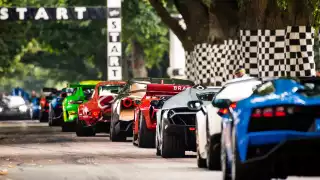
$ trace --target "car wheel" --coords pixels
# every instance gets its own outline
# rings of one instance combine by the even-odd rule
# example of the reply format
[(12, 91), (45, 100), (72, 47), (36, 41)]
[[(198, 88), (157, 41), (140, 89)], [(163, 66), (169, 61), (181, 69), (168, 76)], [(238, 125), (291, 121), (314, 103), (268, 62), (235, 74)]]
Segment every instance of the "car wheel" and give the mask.
[(138, 146), (142, 148), (154, 148), (155, 146), (155, 132), (148, 129), (146, 123), (145, 119), (142, 113), (140, 113), (139, 123), (138, 140)]
[(156, 154), (157, 156), (161, 156), (161, 152), (159, 148), (159, 143), (157, 135), (155, 136), (155, 140)]
[(215, 136), (208, 138), (207, 147), (207, 154), (206, 165), (209, 170), (221, 170), (220, 153), (221, 151), (220, 142), (216, 142), (221, 139), (220, 136), (217, 138), (215, 138)]
[(133, 130), (133, 138), (132, 142), (134, 146), (137, 146), (139, 144), (137, 142), (138, 136), (136, 133), (135, 135)]
[(222, 134), (221, 136), (221, 149), (220, 156), (221, 164), (221, 168), (223, 180), (231, 180), (231, 166), (228, 160), (227, 155), (226, 149), (224, 145), (225, 144), (224, 141), (225, 141), (224, 138), (225, 138)]
[(63, 121), (61, 128), (62, 128), (62, 132), (69, 132), (70, 130), (70, 126), (68, 126), (68, 124), (64, 122)]
[(49, 126), (53, 126), (52, 117), (52, 110), (50, 107), (49, 111), (48, 120), (48, 124)]
[(271, 179), (268, 175), (263, 172), (257, 171), (255, 171), (254, 167), (248, 168), (250, 167), (246, 167), (241, 164), (238, 150), (237, 146), (236, 133), (235, 129), (233, 127), (232, 134), (232, 151), (231, 174), (231, 180), (241, 180), (252, 179), (267, 180), (271, 180)]
[(94, 128), (88, 127), (84, 127), (81, 122), (77, 119), (76, 124), (76, 134), (78, 137), (82, 137), (95, 136), (96, 134)]
[(202, 158), (199, 151), (199, 141), (198, 128), (198, 124), (196, 120), (196, 133), (195, 131), (196, 135), (196, 139), (197, 155), (197, 164), (198, 168), (205, 168), (207, 167), (206, 163), (206, 159)]
[(32, 120), (34, 119), (33, 114), (33, 112), (32, 107), (29, 111), (29, 115), (31, 121)]
[(184, 150), (182, 141), (176, 136), (168, 135), (165, 131), (164, 129), (165, 125), (164, 121), (162, 119), (161, 131), (162, 137), (161, 148), (160, 146), (161, 156), (164, 158), (175, 158), (184, 157), (185, 155), (185, 150)]
[(120, 133), (117, 134), (115, 130), (114, 124), (115, 123), (111, 121), (110, 126), (110, 140), (113, 142), (121, 142), (126, 141), (126, 136), (120, 132)]

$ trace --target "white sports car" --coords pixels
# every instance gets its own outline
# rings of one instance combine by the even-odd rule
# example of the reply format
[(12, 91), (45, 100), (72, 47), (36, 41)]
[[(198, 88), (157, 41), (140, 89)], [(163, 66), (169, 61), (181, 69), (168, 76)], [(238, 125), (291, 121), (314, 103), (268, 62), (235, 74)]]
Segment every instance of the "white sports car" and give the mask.
[[(196, 115), (196, 124), (197, 158), (197, 163), (199, 168), (207, 168), (211, 170), (220, 170), (220, 144), (222, 121), (223, 115), (227, 113), (227, 111), (223, 109), (219, 109), (215, 107), (210, 103), (206, 105), (200, 105), (199, 106), (200, 102), (193, 101), (192, 103), (189, 103), (189, 109), (195, 109), (195, 107), (199, 110)], [(255, 87), (262, 83), (259, 79), (251, 77), (246, 77), (244, 78), (240, 78), (228, 81), (216, 95), (215, 98), (224, 99), (229, 99), (235, 102), (244, 99), (248, 97), (252, 94)], [(235, 104), (232, 105), (235, 106)]]
[(5, 96), (7, 97), (3, 97), (0, 101), (0, 117), (6, 119), (10, 118), (19, 119), (30, 119), (30, 112), (29, 114), (30, 108), (30, 104), (23, 99), (23, 97), (19, 96)]

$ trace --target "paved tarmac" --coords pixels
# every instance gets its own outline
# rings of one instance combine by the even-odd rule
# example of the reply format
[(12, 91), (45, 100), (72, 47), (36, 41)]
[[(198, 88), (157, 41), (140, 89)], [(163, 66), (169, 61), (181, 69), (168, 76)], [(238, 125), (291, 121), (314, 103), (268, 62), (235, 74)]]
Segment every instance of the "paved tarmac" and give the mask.
[[(95, 137), (78, 137), (73, 133), (69, 133), (61, 132), (61, 127), (48, 127), (47, 123), (40, 123), (37, 121), (0, 121), (0, 171), (7, 172), (7, 175), (0, 175), (0, 180), (196, 180), (218, 180), (222, 179), (221, 172), (197, 168), (195, 154), (190, 152), (186, 158), (168, 159), (164, 159), (155, 155), (155, 149), (143, 149), (133, 146), (131, 141), (118, 143), (110, 142), (107, 134), (99, 134)], [(293, 177), (288, 180), (305, 179), (320, 179), (320, 178), (297, 178)]]

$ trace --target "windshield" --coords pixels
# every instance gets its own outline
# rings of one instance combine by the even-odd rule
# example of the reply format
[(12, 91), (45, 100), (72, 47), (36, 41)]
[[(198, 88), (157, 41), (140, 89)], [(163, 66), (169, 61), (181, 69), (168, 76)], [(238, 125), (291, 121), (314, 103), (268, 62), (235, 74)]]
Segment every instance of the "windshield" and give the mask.
[(82, 88), (84, 95), (85, 95), (85, 99), (88, 100), (90, 99), (93, 93), (94, 89), (95, 88)]
[(53, 96), (46, 96), (46, 100), (49, 101), (53, 99)]
[(253, 88), (262, 83), (259, 81), (253, 80), (255, 81), (246, 81), (234, 83), (232, 83), (224, 87), (215, 97), (215, 99), (229, 99), (233, 102), (235, 102), (246, 98), (252, 95), (253, 93)]
[(201, 93), (197, 94), (197, 98), (202, 101), (212, 101), (216, 93), (217, 92), (209, 92), (205, 93)]
[(104, 85), (99, 87), (99, 91), (98, 95), (101, 96), (113, 94), (118, 94), (120, 91), (124, 86), (125, 85)]

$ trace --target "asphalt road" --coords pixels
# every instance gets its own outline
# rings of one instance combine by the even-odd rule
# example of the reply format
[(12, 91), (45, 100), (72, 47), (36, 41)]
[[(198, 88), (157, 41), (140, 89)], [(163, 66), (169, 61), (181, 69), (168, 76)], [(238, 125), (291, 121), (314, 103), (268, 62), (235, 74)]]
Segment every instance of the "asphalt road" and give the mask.
[[(36, 121), (0, 121), (0, 172), (7, 172), (7, 175), (0, 175), (0, 180), (183, 180), (217, 180), (221, 179), (221, 173), (197, 168), (196, 161), (194, 153), (189, 153), (189, 157), (176, 159), (165, 159), (155, 156), (155, 149), (141, 149), (132, 145), (131, 141), (119, 143), (110, 142), (107, 134), (99, 134), (95, 137), (76, 137), (75, 133), (62, 133), (60, 127), (49, 127)], [(320, 178), (296, 178), (294, 177), (289, 180), (300, 179), (320, 179)]]

